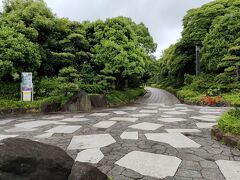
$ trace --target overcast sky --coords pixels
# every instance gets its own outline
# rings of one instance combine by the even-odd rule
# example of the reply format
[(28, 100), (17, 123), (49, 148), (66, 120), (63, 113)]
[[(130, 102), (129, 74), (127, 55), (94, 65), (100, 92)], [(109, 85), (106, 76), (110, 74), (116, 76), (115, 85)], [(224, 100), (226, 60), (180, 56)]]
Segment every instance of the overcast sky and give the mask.
[(93, 21), (99, 19), (103, 19), (111, 17), (121, 16), (125, 16), (130, 17), (137, 23), (143, 22), (148, 28), (155, 41), (158, 45), (157, 53), (154, 55), (159, 56), (162, 51), (174, 43), (180, 38), (180, 34), (182, 30), (182, 19), (188, 9), (199, 7), (204, 4), (213, 0), (44, 0), (48, 5), (58, 17), (67, 17), (72, 20), (82, 21), (87, 20)]

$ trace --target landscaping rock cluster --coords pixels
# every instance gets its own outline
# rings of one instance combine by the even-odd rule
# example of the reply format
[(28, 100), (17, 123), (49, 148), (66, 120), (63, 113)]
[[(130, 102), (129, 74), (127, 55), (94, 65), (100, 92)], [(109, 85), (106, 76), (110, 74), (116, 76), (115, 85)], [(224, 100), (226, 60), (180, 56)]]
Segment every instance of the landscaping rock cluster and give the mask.
[(80, 92), (75, 92), (73, 95), (65, 105), (64, 104), (63, 111), (77, 112), (78, 111), (89, 112), (93, 109), (98, 108), (106, 108), (107, 106), (107, 100), (105, 95), (93, 95), (89, 96), (85, 91), (78, 91)]
[(109, 178), (96, 168), (86, 163), (80, 163), (78, 162), (74, 163), (74, 161), (65, 151), (58, 147), (37, 142), (26, 139), (10, 138), (0, 141), (0, 179), (7, 180), (106, 180)]

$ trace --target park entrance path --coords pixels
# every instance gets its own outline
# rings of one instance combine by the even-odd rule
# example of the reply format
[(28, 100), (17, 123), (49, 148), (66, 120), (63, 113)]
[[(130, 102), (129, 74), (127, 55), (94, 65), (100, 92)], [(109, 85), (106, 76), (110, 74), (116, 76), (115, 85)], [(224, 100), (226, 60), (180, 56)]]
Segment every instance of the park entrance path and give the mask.
[(202, 180), (206, 179), (219, 180), (240, 180), (240, 151), (226, 146), (212, 139), (210, 132), (211, 127), (216, 124), (218, 117), (228, 109), (224, 108), (217, 108), (183, 105), (172, 95), (164, 91), (151, 88), (147, 88), (149, 93), (135, 104), (124, 107), (118, 108), (100, 110), (96, 112), (82, 114), (78, 113), (73, 114), (63, 113), (44, 115), (30, 115), (5, 119), (0, 119), (0, 139), (11, 137), (17, 137), (26, 138), (58, 146), (62, 148), (77, 161), (88, 162), (92, 163), (115, 180), (128, 180), (132, 179), (149, 180), (165, 179), (180, 180)]
[(147, 94), (144, 96), (148, 97), (144, 99), (143, 103), (159, 103), (166, 104), (170, 105), (179, 104), (180, 102), (175, 96), (168, 92), (164, 90), (148, 87), (144, 88), (147, 90)]

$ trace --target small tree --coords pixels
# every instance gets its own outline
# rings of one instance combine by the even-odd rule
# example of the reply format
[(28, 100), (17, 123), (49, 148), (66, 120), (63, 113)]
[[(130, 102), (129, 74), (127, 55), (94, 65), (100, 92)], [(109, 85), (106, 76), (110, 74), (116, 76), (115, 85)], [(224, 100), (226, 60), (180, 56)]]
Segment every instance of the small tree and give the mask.
[(69, 93), (70, 93), (74, 92), (78, 90), (79, 90), (79, 83), (81, 78), (80, 75), (77, 70), (72, 67), (67, 67), (69, 68), (64, 68), (61, 70), (60, 70), (58, 79), (59, 83), (59, 87), (60, 91), (64, 93), (66, 97)]

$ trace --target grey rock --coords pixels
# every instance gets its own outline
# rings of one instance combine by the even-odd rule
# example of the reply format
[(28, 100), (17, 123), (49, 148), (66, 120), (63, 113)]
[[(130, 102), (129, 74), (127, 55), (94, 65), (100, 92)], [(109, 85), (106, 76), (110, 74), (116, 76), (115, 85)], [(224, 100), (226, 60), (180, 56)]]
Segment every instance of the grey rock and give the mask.
[(219, 148), (213, 148), (206, 150), (211, 154), (220, 154), (223, 150)]
[(20, 176), (13, 174), (11, 174), (3, 172), (0, 171), (0, 180), (31, 180), (29, 178)]
[(215, 162), (209, 161), (201, 161), (200, 164), (202, 167), (203, 168), (218, 168), (218, 167)]
[(240, 156), (240, 150), (236, 149), (232, 149), (231, 152), (234, 156)]
[(130, 178), (135, 179), (139, 179), (143, 177), (142, 175), (134, 171), (126, 169), (126, 170), (122, 172), (122, 176), (123, 175)]
[(73, 95), (65, 105), (64, 104), (63, 110), (66, 111), (75, 112), (79, 111), (90, 112), (92, 108), (92, 107), (91, 103), (90, 98), (86, 92), (85, 91), (81, 91), (79, 92), (75, 92)]
[(210, 179), (213, 180), (217, 180), (215, 179), (219, 180), (223, 180), (226, 178), (224, 178), (219, 170), (220, 169), (213, 169), (207, 168), (209, 169), (203, 169), (201, 172), (203, 177), (210, 180)]
[(183, 177), (175, 176), (175, 178), (174, 176), (175, 180), (192, 180), (192, 178)]
[(33, 180), (66, 180), (70, 174), (73, 163), (74, 162), (72, 158), (66, 154), (67, 153), (58, 147), (53, 146), (33, 141), (25, 139), (14, 138), (11, 138), (0, 141), (1, 144), (0, 149), (0, 169), (1, 173), (0, 177), (3, 176), (3, 179), (17, 179), (22, 180), (28, 179)]
[(114, 177), (118, 175), (122, 175), (120, 174), (126, 169), (124, 168), (119, 166), (115, 166), (108, 174), (111, 176), (115, 176)]
[(118, 175), (120, 176), (116, 176), (115, 175), (114, 180), (133, 180), (130, 178), (126, 177), (122, 175)]
[(177, 155), (180, 159), (190, 161), (200, 161), (204, 160), (204, 159), (200, 157), (193, 154), (187, 153), (180, 153)]
[(181, 168), (186, 169), (193, 170), (197, 170), (198, 171), (202, 169), (199, 163), (198, 162), (188, 161), (183, 161), (181, 165)]
[(75, 162), (72, 168), (71, 174), (70, 175), (68, 179), (69, 180), (108, 180), (108, 176), (101, 172), (100, 170), (93, 166), (87, 163), (85, 163)]
[(202, 176), (200, 173), (200, 172), (192, 170), (184, 169), (180, 168), (177, 172), (176, 176), (177, 175), (178, 176), (192, 178), (201, 178)]

